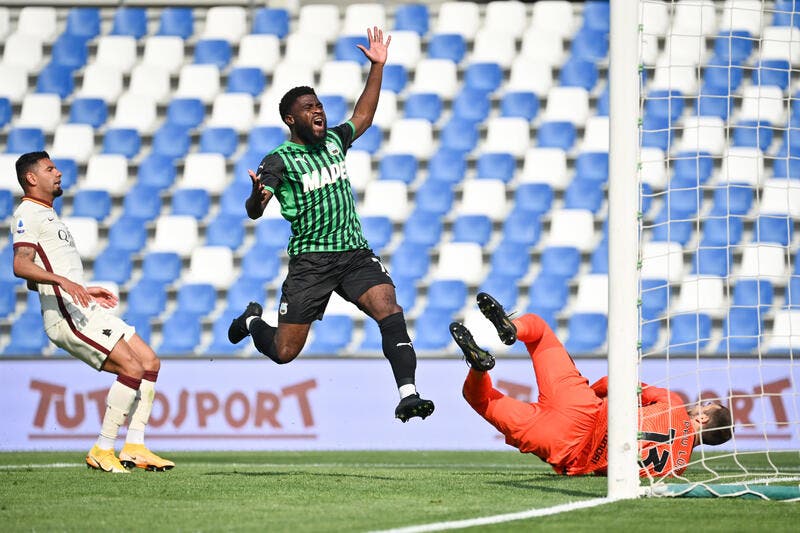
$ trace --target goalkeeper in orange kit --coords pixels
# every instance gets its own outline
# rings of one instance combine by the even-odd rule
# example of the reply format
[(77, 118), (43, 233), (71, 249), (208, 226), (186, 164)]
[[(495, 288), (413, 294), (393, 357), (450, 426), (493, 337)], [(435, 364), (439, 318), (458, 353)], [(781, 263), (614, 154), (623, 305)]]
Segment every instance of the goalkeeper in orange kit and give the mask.
[[(546, 322), (537, 315), (527, 314), (513, 320), (507, 317), (501, 305), (487, 293), (478, 293), (478, 304), (481, 311), (494, 325), (502, 341), (509, 345), (518, 340), (524, 342), (532, 360), (539, 391), (538, 402), (528, 403), (506, 396), (495, 388), (487, 371), (494, 367), (494, 357), (477, 345), (468, 329), (456, 321), (450, 325), (450, 331), (471, 368), (463, 386), (463, 396), (473, 408), (504, 435), (507, 443), (525, 453), (533, 453), (551, 465), (556, 472), (567, 475), (605, 474), (607, 467), (607, 378), (603, 378), (591, 386), (576, 368), (574, 362)], [(640, 410), (640, 476), (658, 477), (681, 474), (686, 468), (693, 448), (701, 444), (718, 445), (732, 438), (731, 414), (727, 408), (716, 402), (688, 408), (678, 395), (668, 390), (643, 384)]]

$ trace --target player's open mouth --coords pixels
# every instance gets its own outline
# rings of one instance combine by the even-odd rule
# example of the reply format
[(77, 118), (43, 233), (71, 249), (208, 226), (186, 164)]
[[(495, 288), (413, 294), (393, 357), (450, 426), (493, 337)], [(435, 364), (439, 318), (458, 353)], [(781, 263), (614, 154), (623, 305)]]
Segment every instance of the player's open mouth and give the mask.
[(324, 117), (318, 116), (320, 117), (315, 117), (312, 121), (313, 126), (319, 128), (324, 128), (325, 124), (325, 120)]

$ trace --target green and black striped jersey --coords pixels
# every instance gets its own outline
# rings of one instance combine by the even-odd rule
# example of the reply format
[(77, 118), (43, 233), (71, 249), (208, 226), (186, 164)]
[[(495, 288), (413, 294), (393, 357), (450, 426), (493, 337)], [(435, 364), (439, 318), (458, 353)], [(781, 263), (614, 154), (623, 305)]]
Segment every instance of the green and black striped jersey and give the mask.
[(324, 141), (314, 145), (302, 145), (287, 141), (278, 146), (262, 160), (257, 173), (262, 183), (280, 203), (282, 216), (291, 223), (292, 235), (289, 241), (287, 251), (290, 256), (308, 252), (328, 252), (370, 248), (363, 234), (345, 164), (345, 154), (354, 137), (355, 128), (351, 121), (327, 130)]

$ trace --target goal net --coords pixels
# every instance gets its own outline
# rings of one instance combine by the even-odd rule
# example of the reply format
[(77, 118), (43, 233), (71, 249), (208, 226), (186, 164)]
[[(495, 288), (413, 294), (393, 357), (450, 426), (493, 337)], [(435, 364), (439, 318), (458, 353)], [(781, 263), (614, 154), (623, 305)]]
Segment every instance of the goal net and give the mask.
[[(624, 266), (614, 267), (615, 251), (625, 260), (625, 245), (638, 250), (635, 280), (636, 306), (610, 301), (609, 366), (611, 385), (630, 386), (619, 367), (638, 359), (638, 381), (674, 391), (687, 408), (717, 401), (731, 410), (733, 437), (723, 445), (695, 447), (690, 457), (672, 459), (689, 468), (665, 477), (641, 477), (621, 493), (613, 464), (625, 457), (624, 436), (637, 429), (636, 450), (653, 435), (641, 434), (641, 415), (617, 416), (610, 396), (609, 494), (622, 495), (743, 496), (770, 499), (800, 499), (800, 360), (800, 265), (797, 221), (800, 214), (800, 0), (676, 0), (668, 1), (612, 2), (610, 74), (612, 180), (623, 180), (631, 188), (625, 132), (631, 122), (637, 124), (636, 165), (638, 205), (629, 210), (624, 202), (632, 193), (610, 182), (610, 231), (628, 221), (639, 228), (631, 243), (611, 242), (610, 288), (630, 286)], [(638, 323), (636, 354), (626, 360), (614, 359), (614, 314)], [(636, 61), (631, 65), (625, 39), (633, 39), (629, 21), (635, 16)], [(625, 85), (638, 84), (638, 107), (625, 102)], [(637, 456), (639, 466), (662, 458)], [(628, 424), (626, 433), (613, 425)]]

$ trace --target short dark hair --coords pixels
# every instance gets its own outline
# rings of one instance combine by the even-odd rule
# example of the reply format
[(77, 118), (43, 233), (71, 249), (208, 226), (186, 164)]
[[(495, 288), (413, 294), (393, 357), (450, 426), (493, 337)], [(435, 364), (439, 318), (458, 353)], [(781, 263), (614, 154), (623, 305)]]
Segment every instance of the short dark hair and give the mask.
[(299, 86), (291, 89), (283, 96), (279, 104), (279, 111), (281, 119), (283, 120), (285, 116), (289, 114), (292, 106), (299, 97), (306, 95), (312, 95), (316, 96), (315, 90), (308, 86)]
[(717, 445), (725, 443), (733, 437), (733, 429), (731, 413), (729, 409), (721, 404), (716, 404), (720, 407), (714, 410), (706, 411), (706, 413), (709, 418), (708, 422), (704, 424), (699, 436), (701, 443), (707, 445)]
[(25, 174), (31, 170), (34, 165), (43, 159), (50, 159), (49, 154), (45, 151), (36, 151), (23, 154), (17, 160), (15, 164), (16, 171), (18, 182), (24, 191), (26, 186)]

